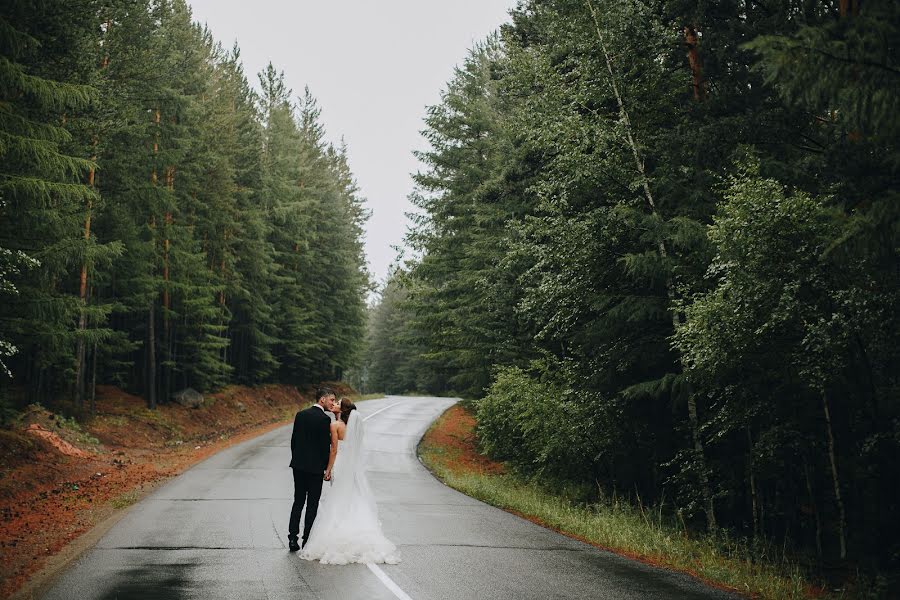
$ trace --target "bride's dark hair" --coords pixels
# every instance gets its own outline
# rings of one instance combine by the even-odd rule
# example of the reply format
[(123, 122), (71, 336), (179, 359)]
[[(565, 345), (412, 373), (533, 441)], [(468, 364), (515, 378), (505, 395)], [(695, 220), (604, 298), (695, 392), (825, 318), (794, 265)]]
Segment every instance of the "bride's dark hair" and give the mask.
[(349, 420), (350, 414), (352, 411), (357, 409), (356, 405), (346, 397), (341, 397), (340, 402), (341, 412), (340, 417), (342, 421), (346, 424)]

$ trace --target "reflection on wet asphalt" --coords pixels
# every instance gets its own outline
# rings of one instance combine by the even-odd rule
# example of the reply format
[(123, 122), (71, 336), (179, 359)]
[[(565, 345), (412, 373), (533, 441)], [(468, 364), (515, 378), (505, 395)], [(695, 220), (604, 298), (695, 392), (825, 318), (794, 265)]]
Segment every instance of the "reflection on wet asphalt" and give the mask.
[(191, 563), (132, 567), (121, 573), (121, 581), (116, 587), (107, 591), (98, 598), (102, 600), (178, 600), (190, 597), (190, 586), (192, 581), (191, 572), (197, 565)]
[[(330, 566), (306, 561), (287, 551), (286, 528), (292, 500), (290, 460), (290, 427), (284, 427), (223, 451), (177, 477), (134, 506), (44, 594), (45, 600), (173, 600), (178, 599), (259, 600), (320, 598), (326, 600), (397, 600), (393, 592), (365, 565)], [(441, 398), (390, 397), (360, 404), (362, 416), (373, 415), (366, 423), (367, 471), (386, 535), (400, 546), (403, 563), (382, 566), (383, 573), (413, 600), (572, 598), (622, 600), (666, 599), (703, 600), (734, 597), (703, 585), (688, 576), (658, 569), (605, 552), (545, 529), (447, 488), (428, 473), (415, 457), (415, 447), (430, 423), (455, 401)], [(325, 486), (322, 502), (328, 502), (329, 486)]]

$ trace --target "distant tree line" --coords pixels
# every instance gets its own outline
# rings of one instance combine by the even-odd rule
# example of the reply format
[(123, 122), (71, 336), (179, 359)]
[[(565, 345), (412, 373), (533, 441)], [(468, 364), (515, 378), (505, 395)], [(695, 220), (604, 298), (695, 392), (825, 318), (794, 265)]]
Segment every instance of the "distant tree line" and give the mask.
[(224, 50), (204, 27), (194, 23), (184, 0), (75, 0), (36, 2), (11, 0), (0, 11), (0, 359), (0, 393), (7, 402), (73, 400), (78, 408), (89, 407), (97, 383), (117, 384), (144, 396), (151, 408), (185, 385), (208, 391), (232, 382), (248, 384), (271, 381), (297, 384), (338, 377), (354, 359), (365, 327), (365, 296), (370, 286), (361, 242), (367, 213), (348, 166), (346, 149), (326, 143), (317, 105), (309, 92), (296, 99), (272, 64), (260, 76), (260, 93), (255, 92), (243, 74), (238, 46)]
[(602, 494), (624, 494), (670, 507), (696, 528), (730, 531), (808, 551), (817, 562), (897, 569), (900, 553), (899, 488), (900, 422), (898, 319), (900, 304), (900, 150), (900, 4), (888, 0), (825, 2), (693, 2), (681, 0), (524, 0), (512, 13), (512, 22), (471, 52), (427, 117), (425, 170), (416, 176), (418, 221), (408, 240), (417, 258), (398, 268), (371, 316), (368, 362), (371, 389), (450, 391), (475, 399), (483, 448), (527, 474), (588, 484)]

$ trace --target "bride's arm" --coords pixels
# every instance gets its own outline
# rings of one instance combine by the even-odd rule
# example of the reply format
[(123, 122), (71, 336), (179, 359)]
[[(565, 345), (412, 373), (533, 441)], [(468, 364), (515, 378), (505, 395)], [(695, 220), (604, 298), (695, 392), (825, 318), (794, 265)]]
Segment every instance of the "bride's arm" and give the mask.
[(338, 432), (338, 427), (336, 421), (330, 425), (331, 442), (329, 458), (324, 478), (326, 481), (331, 479), (332, 470), (337, 454), (339, 441)]

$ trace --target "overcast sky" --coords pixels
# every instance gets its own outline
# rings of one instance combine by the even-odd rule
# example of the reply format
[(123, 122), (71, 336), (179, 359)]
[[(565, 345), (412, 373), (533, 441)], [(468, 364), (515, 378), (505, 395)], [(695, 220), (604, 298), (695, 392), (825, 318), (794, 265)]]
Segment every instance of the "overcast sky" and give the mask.
[(216, 39), (228, 48), (237, 39), (248, 78), (258, 90), (257, 73), (270, 61), (280, 70), (297, 97), (306, 85), (319, 101), (328, 138), (337, 144), (343, 136), (349, 146), (350, 166), (373, 214), (368, 225), (366, 248), (370, 269), (377, 282), (382, 282), (397, 252), (391, 247), (401, 245), (407, 224), (404, 214), (411, 209), (406, 197), (412, 190), (411, 174), (420, 168), (411, 151), (426, 148), (420, 134), (426, 105), (436, 104), (456, 65), (460, 64), (472, 46), (507, 21), (507, 12), (516, 2), (512, 0), (189, 0), (195, 20), (207, 23)]

